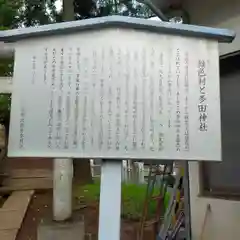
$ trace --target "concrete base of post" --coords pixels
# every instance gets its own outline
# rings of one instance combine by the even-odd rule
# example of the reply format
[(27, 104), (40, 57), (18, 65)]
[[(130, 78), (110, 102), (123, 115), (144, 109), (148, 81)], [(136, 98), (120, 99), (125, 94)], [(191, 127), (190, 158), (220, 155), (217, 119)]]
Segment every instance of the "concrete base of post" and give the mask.
[(76, 220), (76, 219), (71, 221), (65, 222), (52, 222), (54, 221), (45, 222), (41, 223), (38, 227), (37, 234), (37, 239), (40, 240), (84, 240), (85, 238), (85, 229), (84, 220)]

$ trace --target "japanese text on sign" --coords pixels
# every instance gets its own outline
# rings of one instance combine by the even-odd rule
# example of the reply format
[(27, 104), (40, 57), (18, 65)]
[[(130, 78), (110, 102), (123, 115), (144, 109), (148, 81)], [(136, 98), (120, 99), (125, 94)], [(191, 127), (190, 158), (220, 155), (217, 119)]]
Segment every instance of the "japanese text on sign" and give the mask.
[[(121, 30), (125, 37), (120, 41), (117, 34), (114, 30), (106, 30), (98, 33), (93, 41), (89, 33), (71, 36), (71, 44), (65, 39), (70, 36), (60, 37), (52, 37), (43, 43), (41, 39), (24, 41), (18, 46), (16, 60), (24, 57), (23, 61), (16, 62), (12, 114), (9, 155), (16, 156), (25, 156), (74, 157), (101, 158), (179, 159), (220, 160), (220, 112), (214, 112), (219, 106), (219, 81), (216, 69), (211, 68), (211, 63), (216, 65), (217, 45), (214, 41), (201, 40), (201, 44), (195, 39), (164, 35), (164, 37), (154, 34)], [(20, 66), (24, 63), (32, 67), (31, 71), (22, 71)], [(107, 36), (112, 41), (105, 41)], [(149, 46), (148, 41), (153, 42)], [(206, 145), (207, 141), (212, 143)]]

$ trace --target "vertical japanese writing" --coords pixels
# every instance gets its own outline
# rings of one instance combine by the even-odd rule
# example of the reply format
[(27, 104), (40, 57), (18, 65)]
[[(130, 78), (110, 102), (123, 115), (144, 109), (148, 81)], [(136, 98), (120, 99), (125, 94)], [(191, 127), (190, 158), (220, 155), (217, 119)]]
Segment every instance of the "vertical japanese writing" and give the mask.
[(82, 150), (85, 150), (86, 145), (87, 131), (87, 116), (88, 98), (88, 81), (89, 67), (89, 59), (86, 57), (85, 56), (83, 60), (84, 74), (84, 79), (83, 92), (84, 96), (83, 105), (82, 124), (82, 138), (81, 142)]
[(180, 136), (181, 122), (180, 102), (180, 76), (181, 72), (180, 71), (181, 67), (180, 62), (180, 51), (181, 50), (177, 49), (176, 58), (175, 57), (176, 71), (176, 82), (177, 86), (176, 99), (176, 115), (175, 119), (176, 127), (176, 135), (175, 144), (176, 150), (178, 153), (181, 149), (181, 140)]
[(159, 74), (158, 92), (159, 93), (158, 100), (158, 109), (160, 118), (158, 119), (159, 123), (158, 143), (158, 151), (162, 151), (164, 148), (164, 140), (163, 125), (162, 121), (163, 111), (163, 92), (164, 94), (163, 87), (163, 77), (164, 79), (163, 72), (164, 67), (163, 58), (163, 53), (161, 52), (159, 56), (159, 69), (158, 76)]
[(19, 144), (19, 148), (22, 149), (24, 148), (24, 141), (25, 125), (25, 110), (22, 106), (20, 113), (20, 129)]
[(184, 135), (184, 140), (185, 138), (184, 145), (184, 149), (185, 151), (189, 151), (190, 150), (189, 137), (189, 113), (188, 104), (189, 86), (189, 56), (187, 51), (185, 54), (184, 63), (185, 73), (184, 80), (185, 98), (184, 115), (185, 128)]
[(52, 57), (51, 70), (52, 68), (51, 77), (51, 92), (49, 108), (48, 113), (48, 148), (50, 149), (52, 148), (53, 132), (53, 103), (54, 93), (56, 77), (56, 50), (57, 49), (53, 48), (52, 53)]
[(114, 52), (112, 47), (111, 46), (109, 53), (110, 64), (109, 69), (108, 89), (108, 134), (107, 149), (110, 150), (112, 149), (112, 96), (113, 98), (112, 91), (112, 81), (111, 81), (113, 78), (113, 66), (112, 62), (114, 59)]
[(130, 54), (128, 48), (127, 50), (125, 62), (126, 66), (125, 78), (125, 102), (124, 119), (124, 133), (125, 151), (128, 151), (128, 140), (129, 130), (128, 123), (129, 105), (129, 89), (130, 71), (130, 65), (129, 67), (130, 59)]
[(172, 53), (172, 49), (170, 49), (168, 54), (169, 56), (168, 70), (167, 85), (167, 93), (168, 91), (167, 97), (168, 113), (168, 127), (171, 128), (172, 122), (171, 124), (171, 119), (172, 103), (172, 64), (171, 59)]
[(72, 66), (73, 62), (72, 61), (73, 54), (73, 50), (70, 46), (68, 53), (68, 94), (72, 93), (71, 92), (72, 76)]
[(204, 132), (208, 130), (207, 121), (207, 116), (208, 118), (207, 111), (207, 104), (206, 85), (206, 81), (207, 77), (206, 72), (206, 61), (204, 60), (199, 60), (198, 63), (198, 74), (199, 92), (199, 103), (198, 107), (199, 115), (199, 130), (202, 132)]
[(146, 98), (145, 96), (146, 78), (147, 77), (146, 70), (146, 50), (145, 47), (142, 51), (141, 55), (142, 63), (142, 70), (141, 74), (142, 82), (142, 95), (141, 93), (142, 101), (142, 118), (141, 135), (141, 148), (144, 149), (145, 149), (145, 116), (146, 118), (145, 109), (145, 102)]
[(118, 151), (120, 148), (120, 137), (121, 121), (120, 114), (121, 104), (120, 106), (121, 100), (121, 89), (119, 86), (117, 89), (117, 107), (116, 122), (116, 142), (115, 149)]
[(32, 72), (31, 83), (34, 84), (35, 84), (36, 72), (36, 58), (35, 54), (32, 58)]
[(99, 149), (102, 150), (103, 146), (103, 114), (104, 94), (104, 69), (105, 59), (105, 55), (104, 48), (102, 48), (101, 59), (102, 57), (101, 66), (101, 71), (100, 88), (100, 127), (98, 139), (99, 139)]
[(155, 150), (154, 145), (154, 136), (155, 132), (154, 123), (154, 78), (152, 72), (154, 72), (155, 64), (154, 60), (155, 60), (154, 54), (154, 50), (152, 47), (151, 52), (150, 69), (151, 72), (150, 77), (150, 83), (149, 87), (150, 97), (150, 127), (149, 131), (150, 135), (150, 151), (154, 151)]
[(44, 75), (43, 80), (44, 78), (44, 83), (47, 84), (47, 72), (48, 58), (48, 48), (45, 48), (44, 51), (44, 70), (43, 71)]
[[(93, 158), (99, 155), (103, 158), (142, 159), (148, 156), (152, 159), (162, 158), (176, 159), (183, 158), (188, 160), (195, 157), (199, 160), (220, 158), (219, 133), (219, 92), (218, 75), (215, 69), (210, 67), (214, 62), (214, 58), (217, 46), (206, 41), (197, 42), (187, 38), (169, 37), (159, 39), (159, 43), (155, 44), (154, 39), (158, 37), (153, 34), (129, 33), (123, 41), (115, 38), (114, 30), (109, 36), (113, 41), (100, 41), (97, 47), (87, 34), (81, 37), (71, 36), (71, 41), (64, 42), (57, 38), (53, 41), (49, 41), (41, 46), (35, 40), (31, 42), (30, 55), (23, 61), (30, 66), (30, 71), (23, 74), (21, 64), (16, 67), (16, 76), (26, 80), (16, 85), (15, 108), (15, 119), (18, 123), (13, 125), (13, 132), (16, 136), (17, 143), (11, 146), (12, 155), (16, 154), (18, 148), (21, 154), (28, 154), (32, 151), (45, 154), (49, 153), (64, 157), (68, 153), (73, 157)], [(33, 124), (38, 131), (38, 138), (34, 144), (31, 130), (34, 126), (27, 126)], [(209, 152), (204, 143), (206, 139), (216, 144), (207, 148), (215, 149), (214, 154)], [(211, 126), (211, 109), (215, 110), (217, 116), (215, 125)], [(207, 82), (210, 75), (217, 82)], [(31, 92), (32, 102), (27, 97), (27, 91)], [(138, 36), (144, 40), (135, 43)], [(194, 54), (197, 46), (198, 54), (198, 58)], [(22, 51), (28, 46), (22, 44)], [(27, 90), (23, 87), (29, 83)], [(194, 142), (191, 136), (197, 138)]]
[[(133, 150), (136, 150), (137, 146), (137, 109), (137, 100), (138, 94), (137, 83), (136, 80), (134, 84), (133, 95), (133, 102), (132, 117), (133, 125), (132, 142), (132, 146)], [(134, 53), (134, 64), (135, 62), (134, 71), (134, 79), (138, 79), (138, 66), (136, 66), (138, 63), (138, 53), (136, 50)]]
[(80, 61), (81, 51), (79, 47), (77, 47), (76, 52), (76, 68), (77, 70), (75, 82), (75, 94), (76, 92), (75, 99), (74, 116), (74, 126), (73, 143), (73, 147), (76, 148), (78, 147), (78, 133), (79, 115), (79, 106), (80, 88)]
[(68, 87), (65, 106), (66, 107), (66, 111), (65, 128), (65, 132), (64, 147), (65, 149), (69, 149), (69, 125), (70, 113), (71, 105), (70, 100), (71, 94), (71, 90), (72, 72), (72, 48), (69, 48), (68, 50), (67, 57), (68, 55), (67, 70), (67, 79)]
[[(93, 50), (92, 55), (93, 66), (92, 67), (92, 89), (94, 95), (95, 93), (96, 82), (97, 72), (97, 54), (96, 50)], [(94, 145), (94, 130), (95, 126), (94, 122), (95, 116), (95, 100), (92, 96), (91, 103), (91, 131), (92, 133), (91, 138), (91, 142), (92, 148)]]
[(64, 67), (64, 50), (65, 49), (61, 48), (60, 53), (60, 62), (59, 75), (60, 73), (59, 80), (59, 91), (57, 103), (57, 115), (56, 132), (56, 147), (59, 149), (61, 146), (61, 142), (62, 136), (61, 138), (62, 122), (62, 107), (63, 99), (62, 101), (63, 89), (63, 81), (64, 75), (63, 77)]
[(51, 86), (52, 90), (54, 90), (56, 85), (56, 55), (57, 53), (55, 48), (53, 48), (52, 55), (52, 61), (51, 70), (52, 68), (51, 77)]
[[(115, 148), (118, 152), (120, 148), (120, 138), (121, 120), (121, 87), (118, 86), (117, 88), (116, 101), (116, 131), (115, 135), (116, 137)], [(120, 80), (121, 76), (121, 71), (122, 61), (121, 54), (121, 50), (119, 47), (117, 55), (118, 73), (118, 77)]]

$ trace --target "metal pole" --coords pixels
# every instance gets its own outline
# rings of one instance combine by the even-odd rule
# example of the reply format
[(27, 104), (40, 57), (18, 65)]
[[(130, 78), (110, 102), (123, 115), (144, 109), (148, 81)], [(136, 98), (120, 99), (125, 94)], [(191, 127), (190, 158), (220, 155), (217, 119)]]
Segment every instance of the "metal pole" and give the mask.
[(184, 206), (185, 220), (185, 224), (186, 238), (187, 240), (191, 240), (191, 216), (190, 199), (190, 194), (189, 177), (189, 165), (188, 161), (184, 161), (184, 177), (183, 181), (184, 191)]

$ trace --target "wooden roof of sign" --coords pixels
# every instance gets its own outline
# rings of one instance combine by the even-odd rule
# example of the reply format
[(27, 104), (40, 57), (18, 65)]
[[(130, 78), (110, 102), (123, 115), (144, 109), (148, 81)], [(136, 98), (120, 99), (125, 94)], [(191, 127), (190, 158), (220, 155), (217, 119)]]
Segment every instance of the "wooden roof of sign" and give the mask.
[(149, 31), (157, 33), (162, 33), (169, 34), (186, 36), (204, 38), (212, 39), (216, 40), (220, 42), (232, 42), (235, 36), (234, 31), (223, 29), (214, 28), (191, 25), (183, 24), (177, 24), (165, 22), (151, 21), (147, 19), (143, 19), (130, 17), (120, 16), (110, 16), (106, 17), (102, 17), (76, 21), (57, 23), (34, 27), (22, 28), (10, 30), (2, 31), (0, 33), (0, 41), (9, 42), (13, 42), (31, 37), (38, 37), (62, 34), (69, 34), (89, 30), (97, 30), (107, 28), (126, 28), (145, 31)]

